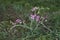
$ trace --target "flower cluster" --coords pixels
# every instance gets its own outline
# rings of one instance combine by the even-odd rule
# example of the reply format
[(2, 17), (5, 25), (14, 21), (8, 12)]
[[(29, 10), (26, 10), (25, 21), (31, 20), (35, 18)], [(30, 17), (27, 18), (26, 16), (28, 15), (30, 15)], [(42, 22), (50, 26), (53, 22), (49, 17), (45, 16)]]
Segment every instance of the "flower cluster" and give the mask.
[(40, 20), (40, 16), (36, 14), (31, 14), (30, 17), (32, 20), (36, 20), (38, 23)]
[(20, 19), (16, 19), (16, 21), (14, 22), (18, 23), (22, 23), (22, 20)]
[[(36, 14), (38, 13), (33, 13), (35, 14), (31, 14), (29, 17), (32, 19), (30, 20), (36, 20), (36, 22), (40, 22), (42, 18), (43, 21), (44, 20), (48, 17), (44, 16), (46, 17), (42, 17), (38, 15)], [(15, 23), (21, 23), (24, 22), (20, 19), (17, 19), (16, 18)], [(35, 11), (40, 8), (38, 7), (33, 7), (31, 11)]]

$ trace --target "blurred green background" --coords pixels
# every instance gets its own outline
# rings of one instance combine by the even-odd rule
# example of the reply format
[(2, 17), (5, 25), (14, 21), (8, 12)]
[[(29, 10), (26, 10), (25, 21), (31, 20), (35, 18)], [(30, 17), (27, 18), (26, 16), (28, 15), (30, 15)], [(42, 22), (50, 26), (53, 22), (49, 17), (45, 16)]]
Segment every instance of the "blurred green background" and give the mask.
[[(60, 40), (60, 0), (0, 0), (0, 22), (3, 22), (3, 23), (0, 23), (0, 40), (24, 40), (24, 39), (22, 39), (22, 36), (24, 36), (24, 33), (25, 31), (24, 31), (25, 29), (24, 30), (22, 29), (21, 28), (19, 29), (19, 27), (18, 28), (16, 28), (18, 31), (16, 32), (16, 34), (13, 35), (10, 35), (13, 31), (10, 33), (5, 32), (4, 30), (10, 30), (8, 28), (10, 28), (11, 24), (9, 24), (9, 22), (3, 22), (3, 21), (9, 21), (9, 20), (15, 21), (16, 20), (16, 18), (21, 18), (22, 20), (23, 18), (26, 19), (26, 17), (29, 15), (30, 12), (30, 13), (32, 8), (36, 6), (41, 8), (42, 10), (40, 10), (40, 13), (41, 15), (44, 15), (45, 12), (48, 15), (49, 18), (48, 18), (48, 22), (44, 24), (49, 24), (47, 25), (48, 27), (51, 26), (52, 31), (53, 30), (53, 33), (48, 33), (46, 31), (44, 31), (44, 29), (42, 29), (40, 30), (40, 35), (37, 37), (36, 38), (31, 38), (26, 40)], [(19, 32), (20, 30), (22, 33)], [(22, 34), (21, 36), (20, 34)], [(46, 33), (44, 34), (44, 33)], [(19, 35), (20, 35), (20, 36)]]

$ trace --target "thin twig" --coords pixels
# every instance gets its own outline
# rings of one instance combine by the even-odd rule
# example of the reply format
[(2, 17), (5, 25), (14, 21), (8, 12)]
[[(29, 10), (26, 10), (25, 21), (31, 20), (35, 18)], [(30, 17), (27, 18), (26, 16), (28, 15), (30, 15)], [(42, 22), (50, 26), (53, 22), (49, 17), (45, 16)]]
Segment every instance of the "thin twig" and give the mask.
[(15, 25), (11, 27), (9, 31), (10, 31), (14, 28), (18, 26), (20, 26), (24, 28), (26, 28), (30, 30), (31, 30), (33, 29), (25, 25)]
[(43, 22), (40, 23), (44, 26), (43, 27), (47, 29), (51, 32), (52, 32), (52, 30), (44, 25)]
[(15, 25), (11, 27), (9, 31), (9, 32), (14, 28), (17, 26)]

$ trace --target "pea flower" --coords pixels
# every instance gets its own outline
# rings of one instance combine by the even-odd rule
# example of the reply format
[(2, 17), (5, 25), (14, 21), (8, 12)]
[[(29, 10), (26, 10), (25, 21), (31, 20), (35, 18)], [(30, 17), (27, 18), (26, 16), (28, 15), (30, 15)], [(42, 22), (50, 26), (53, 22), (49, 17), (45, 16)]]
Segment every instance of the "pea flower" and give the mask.
[(39, 9), (39, 7), (35, 7), (31, 9), (33, 10), (31, 11), (35, 11), (35, 10)]
[(39, 22), (40, 20), (40, 16), (38, 16), (40, 15), (36, 16), (36, 21)]
[(22, 23), (21, 19), (16, 19), (16, 23)]
[(31, 14), (30, 16), (32, 17), (30, 18), (34, 20), (36, 16), (36, 14)]

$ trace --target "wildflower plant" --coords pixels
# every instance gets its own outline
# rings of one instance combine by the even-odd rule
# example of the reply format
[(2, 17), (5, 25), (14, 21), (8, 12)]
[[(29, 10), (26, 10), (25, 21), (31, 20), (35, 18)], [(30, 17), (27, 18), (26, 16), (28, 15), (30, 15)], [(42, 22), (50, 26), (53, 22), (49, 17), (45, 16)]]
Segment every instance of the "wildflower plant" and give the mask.
[[(28, 24), (27, 22), (26, 24), (26, 20), (16, 19), (14, 23), (12, 21), (11, 23), (12, 23), (13, 26), (10, 28), (9, 32), (10, 32), (16, 27), (21, 27), (25, 29), (26, 29), (25, 33), (22, 38), (24, 40), (26, 39), (27, 40), (30, 38), (38, 37), (40, 35), (41, 31), (41, 26), (45, 28), (50, 32), (52, 32), (52, 30), (50, 28), (46, 27), (45, 23), (44, 25), (44, 20), (47, 20), (46, 17), (43, 17), (41, 16), (37, 13), (35, 13), (37, 9), (39, 12), (39, 7), (34, 7), (31, 11), (33, 12), (35, 12), (29, 15), (27, 20), (29, 20)], [(15, 23), (15, 25), (13, 25), (13, 24)], [(33, 10), (34, 11), (32, 11), (32, 10)], [(24, 35), (25, 35), (25, 36), (24, 37)]]
[[(59, 16), (58, 15), (60, 15), (60, 14), (57, 15), (57, 14), (51, 15), (50, 14), (48, 15), (48, 14), (45, 14), (45, 15), (43, 14), (43, 15), (40, 15), (40, 10), (42, 9), (38, 7), (34, 7), (30, 10), (31, 12), (30, 14), (28, 13), (27, 15), (25, 14), (25, 16), (22, 17), (20, 16), (21, 18), (18, 17), (18, 18), (15, 19), (14, 21), (9, 20), (9, 21), (4, 21), (0, 23), (0, 40), (2, 38), (3, 40), (6, 39), (6, 40), (9, 40), (10, 39), (10, 40), (15, 40), (16, 39), (16, 40), (49, 40), (49, 37), (51, 40), (53, 40), (53, 39), (57, 39), (59, 33), (58, 32), (57, 30), (59, 30), (59, 28), (58, 29), (56, 29), (57, 27), (56, 25), (58, 25), (59, 26), (59, 22), (58, 21), (59, 21)], [(54, 27), (54, 23), (51, 23), (55, 21), (56, 23)], [(54, 16), (54, 18), (52, 17), (51, 18), (49, 16)], [(55, 16), (57, 16), (55, 17)], [(23, 17), (25, 17), (23, 18)], [(23, 14), (24, 15), (24, 14)], [(57, 19), (56, 19), (57, 18)], [(57, 19), (58, 19), (58, 20)], [(57, 21), (56, 20), (57, 20)], [(56, 27), (56, 28), (55, 27)], [(53, 37), (52, 37), (53, 36)]]
[[(59, 11), (60, 8), (60, 4), (59, 6), (60, 2), (59, 0), (0, 0), (0, 40), (60, 40), (60, 9)], [(37, 7), (32, 7), (34, 6), (39, 6)]]

